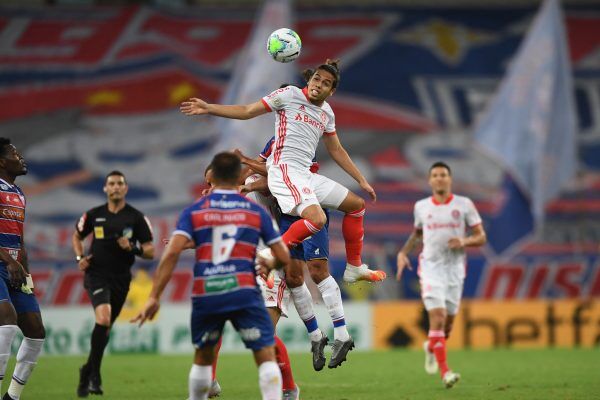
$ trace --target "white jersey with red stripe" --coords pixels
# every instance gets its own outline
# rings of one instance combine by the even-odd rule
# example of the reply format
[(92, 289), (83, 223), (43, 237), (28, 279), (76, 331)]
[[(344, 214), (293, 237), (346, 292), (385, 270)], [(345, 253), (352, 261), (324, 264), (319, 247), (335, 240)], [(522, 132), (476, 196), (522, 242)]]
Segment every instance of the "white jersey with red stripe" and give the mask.
[(292, 86), (279, 89), (264, 97), (262, 101), (267, 111), (277, 111), (275, 126), (276, 136), (274, 148), (267, 160), (267, 166), (287, 164), (295, 168), (309, 169), (317, 149), (318, 143), (322, 135), (335, 135), (335, 117), (333, 111), (326, 101), (320, 107), (309, 102), (307, 88), (302, 89)]
[(451, 194), (446, 203), (439, 203), (431, 196), (416, 202), (414, 209), (414, 225), (416, 229), (423, 229), (423, 250), (419, 257), (419, 276), (422, 281), (432, 285), (461, 285), (465, 277), (466, 255), (464, 250), (450, 250), (447, 242), (454, 237), (464, 237), (467, 227), (472, 227), (481, 224), (481, 218), (474, 204), (469, 198)]

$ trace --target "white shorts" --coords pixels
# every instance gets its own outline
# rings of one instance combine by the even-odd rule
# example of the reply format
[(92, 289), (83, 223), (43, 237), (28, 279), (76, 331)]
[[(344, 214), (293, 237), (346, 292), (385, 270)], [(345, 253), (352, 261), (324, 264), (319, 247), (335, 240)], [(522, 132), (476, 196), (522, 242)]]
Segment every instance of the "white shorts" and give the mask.
[(272, 289), (267, 288), (265, 281), (261, 277), (257, 277), (257, 282), (260, 288), (267, 308), (278, 308), (281, 312), (281, 317), (288, 317), (288, 308), (290, 296), (290, 290), (288, 289), (283, 275), (283, 271), (276, 271), (275, 276), (274, 285)]
[(445, 308), (448, 315), (457, 315), (463, 291), (463, 285), (445, 285), (438, 283), (428, 283), (424, 281), (421, 281), (421, 295), (426, 311), (437, 308)]
[(311, 205), (320, 205), (324, 208), (337, 209), (348, 194), (348, 189), (336, 182), (324, 176), (318, 174), (314, 174), (307, 169), (302, 169), (294, 168), (286, 164), (270, 165), (268, 172), (268, 183), (271, 193), (276, 199), (283, 213), (295, 216), (301, 215), (304, 210)]

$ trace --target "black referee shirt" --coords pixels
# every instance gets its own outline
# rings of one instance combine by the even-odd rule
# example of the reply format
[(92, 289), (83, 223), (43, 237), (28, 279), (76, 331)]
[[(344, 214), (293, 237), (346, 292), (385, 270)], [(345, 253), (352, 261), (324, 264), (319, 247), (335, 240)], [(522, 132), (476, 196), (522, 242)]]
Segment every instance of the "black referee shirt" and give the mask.
[(91, 254), (90, 266), (86, 272), (96, 275), (110, 276), (115, 275), (128, 275), (135, 259), (134, 254), (121, 249), (117, 242), (118, 237), (126, 236), (132, 244), (151, 242), (153, 238), (150, 223), (141, 212), (127, 204), (116, 214), (108, 211), (108, 203), (89, 210), (83, 214), (76, 225), (76, 229), (80, 237), (84, 238), (92, 232), (93, 238), (89, 254)]

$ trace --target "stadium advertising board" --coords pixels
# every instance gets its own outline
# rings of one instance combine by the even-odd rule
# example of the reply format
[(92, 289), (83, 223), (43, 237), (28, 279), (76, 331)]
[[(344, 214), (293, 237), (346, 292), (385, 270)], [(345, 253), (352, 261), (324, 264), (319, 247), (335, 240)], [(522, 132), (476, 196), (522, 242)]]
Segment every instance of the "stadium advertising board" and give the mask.
[[(456, 318), (448, 344), (449, 348), (494, 348), (498, 347), (517, 348), (576, 347), (594, 347), (600, 345), (600, 303), (596, 300), (561, 300), (488, 301), (466, 300), (461, 305), (459, 313)], [(406, 347), (421, 348), (427, 332), (425, 312), (421, 303), (417, 301), (409, 302), (384, 302), (375, 304), (373, 308), (374, 324), (374, 348)]]
[[(190, 308), (188, 303), (175, 305), (164, 305), (155, 321), (148, 323), (141, 328), (127, 322), (130, 314), (124, 313), (114, 326), (107, 351), (112, 354), (131, 353), (191, 354), (193, 350), (189, 328)], [(44, 346), (44, 355), (86, 354), (89, 350), (90, 336), (94, 322), (93, 315), (90, 308), (73, 306), (71, 307), (53, 307), (43, 310), (47, 336)], [(365, 350), (371, 349), (373, 341), (371, 307), (368, 303), (354, 303), (344, 307), (350, 333), (354, 338), (358, 349)], [(277, 332), (290, 351), (308, 351), (310, 347), (305, 327), (301, 320), (293, 309), (289, 318), (282, 318), (278, 326)], [(228, 324), (225, 329), (222, 352), (245, 352), (245, 348), (232, 326)], [(329, 337), (333, 338), (333, 331), (329, 316), (324, 308), (318, 306), (316, 310), (318, 319), (323, 329), (327, 331)], [(16, 353), (20, 341), (14, 341), (12, 350)]]

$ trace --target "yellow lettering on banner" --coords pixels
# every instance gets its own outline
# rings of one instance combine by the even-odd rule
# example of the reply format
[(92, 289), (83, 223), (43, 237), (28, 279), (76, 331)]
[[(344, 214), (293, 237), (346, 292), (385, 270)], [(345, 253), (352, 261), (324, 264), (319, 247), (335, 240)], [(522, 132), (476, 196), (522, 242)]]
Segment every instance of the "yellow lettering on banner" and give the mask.
[[(521, 348), (566, 347), (591, 347), (600, 346), (600, 300), (580, 300), (566, 299), (562, 300), (485, 301), (473, 300), (463, 301), (456, 317), (448, 344), (448, 348), (489, 348), (498, 347)], [(373, 313), (375, 326), (374, 339), (374, 348), (388, 348), (398, 343), (398, 337), (405, 337), (406, 346), (419, 349), (426, 338), (423, 322), (424, 313), (423, 306), (419, 301), (413, 302), (386, 302), (375, 304)]]
[(102, 226), (97, 226), (95, 227), (94, 228), (94, 235), (96, 239), (104, 239), (104, 231)]

